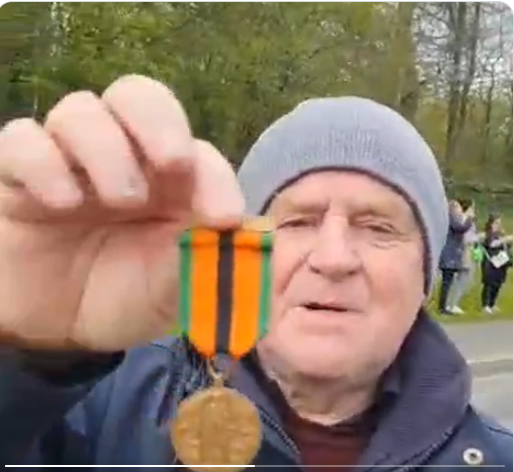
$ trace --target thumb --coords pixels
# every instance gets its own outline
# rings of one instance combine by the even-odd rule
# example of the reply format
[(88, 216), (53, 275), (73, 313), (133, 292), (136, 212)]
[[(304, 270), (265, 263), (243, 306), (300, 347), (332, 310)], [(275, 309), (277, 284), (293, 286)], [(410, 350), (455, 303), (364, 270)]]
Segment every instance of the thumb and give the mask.
[(195, 187), (193, 199), (193, 208), (197, 218), (205, 225), (222, 229), (238, 226), (243, 218), (245, 207), (244, 198), (234, 171), (231, 165), (212, 144), (201, 140), (195, 140), (196, 153), (195, 168)]

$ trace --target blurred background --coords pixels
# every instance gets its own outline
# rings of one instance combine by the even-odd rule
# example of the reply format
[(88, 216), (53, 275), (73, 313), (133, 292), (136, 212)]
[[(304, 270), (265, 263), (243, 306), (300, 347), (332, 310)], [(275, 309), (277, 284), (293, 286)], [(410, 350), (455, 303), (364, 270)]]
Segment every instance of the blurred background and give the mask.
[(172, 86), (187, 107), (195, 133), (218, 144), (237, 164), (254, 139), (270, 122), (302, 100), (311, 96), (356, 94), (371, 97), (392, 106), (414, 122), (435, 149), (449, 184), (471, 191), (488, 191), (498, 197), (512, 192), (512, 50), (513, 18), (508, 6), (502, 2), (315, 3), (10, 3), (0, 8), (0, 107), (2, 120), (29, 113), (42, 117), (58, 97), (71, 90), (89, 88), (100, 91), (120, 74), (136, 72), (150, 75)]

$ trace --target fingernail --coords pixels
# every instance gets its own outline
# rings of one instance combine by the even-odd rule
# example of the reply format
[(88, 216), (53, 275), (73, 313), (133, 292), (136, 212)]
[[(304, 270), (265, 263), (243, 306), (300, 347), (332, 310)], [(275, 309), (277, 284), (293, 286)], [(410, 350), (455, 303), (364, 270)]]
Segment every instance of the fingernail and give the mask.
[(145, 179), (140, 177), (134, 176), (128, 179), (127, 185), (124, 188), (122, 193), (125, 198), (130, 199), (143, 199), (147, 197), (148, 193), (148, 186)]

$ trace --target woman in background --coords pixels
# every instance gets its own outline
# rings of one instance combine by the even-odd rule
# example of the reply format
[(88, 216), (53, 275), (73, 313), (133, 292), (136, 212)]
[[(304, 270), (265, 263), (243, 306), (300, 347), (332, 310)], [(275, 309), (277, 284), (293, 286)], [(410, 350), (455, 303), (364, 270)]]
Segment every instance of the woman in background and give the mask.
[(485, 313), (491, 314), (497, 311), (496, 303), (501, 289), (507, 277), (508, 270), (512, 265), (511, 249), (512, 243), (512, 235), (506, 237), (502, 228), (501, 217), (498, 215), (491, 214), (488, 219), (485, 226), (485, 237), (483, 245), (485, 256), (482, 263), (482, 307)]
[(449, 226), (445, 245), (443, 249), (439, 263), (439, 268), (441, 272), (442, 280), (438, 303), (439, 311), (444, 314), (453, 314), (448, 303), (448, 296), (456, 274), (463, 268), (464, 248), (464, 236), (474, 223), (475, 219), (474, 207), (471, 205), (465, 212), (459, 201), (453, 200), (449, 202)]
[[(473, 249), (481, 240), (483, 235), (478, 233), (474, 220), (469, 229), (463, 234), (463, 243), (462, 262), (461, 267), (457, 269), (456, 273), (452, 282), (448, 296), (447, 309), (451, 314), (463, 314), (464, 312), (459, 305), (462, 298), (472, 285), (476, 271), (476, 263), (473, 257)], [(464, 214), (476, 214), (473, 200), (469, 199), (458, 200)]]

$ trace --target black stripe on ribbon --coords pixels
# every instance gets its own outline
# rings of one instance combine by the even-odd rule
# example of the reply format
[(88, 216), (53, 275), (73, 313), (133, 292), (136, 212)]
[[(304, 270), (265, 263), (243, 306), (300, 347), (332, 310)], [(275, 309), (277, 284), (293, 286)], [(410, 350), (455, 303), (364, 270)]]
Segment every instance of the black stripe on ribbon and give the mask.
[(216, 352), (221, 353), (230, 354), (230, 336), (232, 316), (232, 294), (234, 263), (234, 252), (233, 237), (234, 233), (231, 231), (220, 233), (219, 245), (218, 276), (217, 311), (216, 346)]

